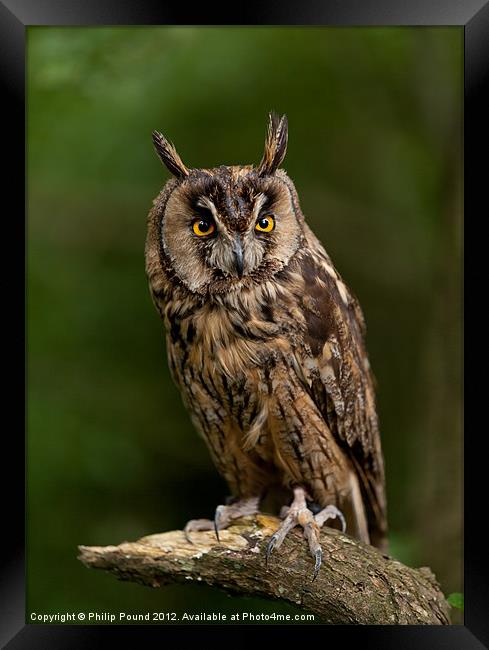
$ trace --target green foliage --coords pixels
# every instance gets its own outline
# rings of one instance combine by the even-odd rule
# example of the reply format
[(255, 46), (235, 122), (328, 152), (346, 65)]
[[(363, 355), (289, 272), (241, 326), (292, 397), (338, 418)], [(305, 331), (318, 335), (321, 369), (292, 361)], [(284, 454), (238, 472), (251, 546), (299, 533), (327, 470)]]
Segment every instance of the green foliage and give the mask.
[(462, 593), (457, 592), (450, 594), (447, 598), (447, 602), (453, 607), (462, 611), (463, 613), (464, 609), (464, 594)]

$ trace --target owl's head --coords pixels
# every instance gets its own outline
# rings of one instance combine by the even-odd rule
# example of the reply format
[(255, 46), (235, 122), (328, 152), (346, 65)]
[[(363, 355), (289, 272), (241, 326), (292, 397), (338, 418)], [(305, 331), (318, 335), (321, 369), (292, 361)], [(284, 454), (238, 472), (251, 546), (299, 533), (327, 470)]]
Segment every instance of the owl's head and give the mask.
[(158, 132), (153, 132), (153, 141), (158, 156), (174, 177), (165, 186), (155, 201), (149, 216), (147, 254), (154, 262), (156, 245), (160, 264), (194, 293), (226, 292), (242, 289), (269, 278), (286, 267), (302, 243), (304, 223), (294, 185), (285, 172), (279, 168), (285, 156), (288, 137), (287, 117), (270, 113), (263, 157), (258, 166), (222, 166), (211, 169), (190, 169), (183, 162), (173, 145)]

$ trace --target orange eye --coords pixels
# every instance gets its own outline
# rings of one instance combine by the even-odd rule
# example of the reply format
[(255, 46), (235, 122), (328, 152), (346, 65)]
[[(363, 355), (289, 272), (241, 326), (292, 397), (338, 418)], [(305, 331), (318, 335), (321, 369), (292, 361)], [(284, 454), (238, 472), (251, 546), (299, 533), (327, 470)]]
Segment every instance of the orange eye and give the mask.
[(215, 231), (215, 224), (211, 221), (204, 219), (197, 219), (193, 221), (192, 226), (193, 232), (197, 235), (202, 237), (207, 236), (211, 234)]
[(258, 219), (255, 225), (255, 229), (260, 232), (266, 232), (266, 233), (270, 232), (274, 229), (275, 223), (274, 219), (271, 215), (267, 215)]

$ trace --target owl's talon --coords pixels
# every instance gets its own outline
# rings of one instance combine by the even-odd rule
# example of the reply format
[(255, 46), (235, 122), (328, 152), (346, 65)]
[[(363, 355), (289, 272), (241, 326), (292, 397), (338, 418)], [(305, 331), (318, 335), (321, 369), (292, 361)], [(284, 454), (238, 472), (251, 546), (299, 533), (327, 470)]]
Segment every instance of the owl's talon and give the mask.
[(193, 544), (188, 533), (195, 531), (214, 530), (218, 542), (220, 543), (219, 531), (228, 527), (234, 520), (244, 516), (255, 514), (258, 510), (260, 497), (252, 497), (239, 500), (235, 499), (227, 505), (220, 505), (216, 508), (213, 520), (205, 519), (198, 519), (189, 521), (184, 528), (183, 532), (186, 540), (190, 543)]
[(319, 527), (322, 527), (327, 520), (337, 518), (340, 520), (343, 534), (346, 532), (346, 521), (344, 516), (342, 512), (335, 506), (329, 505), (316, 514), (314, 518)]
[(212, 530), (213, 524), (212, 520), (204, 519), (189, 520), (182, 531), (187, 542), (193, 545), (194, 543), (190, 537), (190, 532), (203, 531), (208, 530)]
[(315, 565), (314, 572), (312, 580), (314, 582), (317, 577), (318, 574), (321, 566), (322, 560), (322, 549), (318, 548), (315, 553)]
[(293, 501), (288, 509), (285, 517), (279, 528), (272, 536), (268, 544), (266, 551), (266, 562), (267, 568), (270, 555), (274, 548), (278, 548), (282, 543), (289, 531), (298, 526), (302, 527), (304, 536), (308, 543), (311, 555), (315, 558), (315, 563), (313, 577), (313, 581), (316, 579), (321, 567), (323, 554), (320, 544), (319, 537), (321, 528), (328, 519), (339, 518), (344, 533), (346, 526), (346, 522), (344, 516), (336, 506), (330, 505), (324, 508), (314, 516), (306, 501), (304, 488), (295, 488)]
[(214, 522), (214, 529), (217, 540), (220, 544), (219, 529), (219, 525), (223, 506), (218, 506), (216, 509), (215, 513)]
[(347, 532), (346, 531), (346, 521), (344, 516), (339, 510), (337, 515), (341, 522), (342, 530), (343, 533)]
[(278, 539), (278, 537), (275, 533), (271, 538), (267, 546), (266, 552), (265, 559), (266, 568), (268, 569), (268, 564), (270, 556), (273, 550), (274, 549)]

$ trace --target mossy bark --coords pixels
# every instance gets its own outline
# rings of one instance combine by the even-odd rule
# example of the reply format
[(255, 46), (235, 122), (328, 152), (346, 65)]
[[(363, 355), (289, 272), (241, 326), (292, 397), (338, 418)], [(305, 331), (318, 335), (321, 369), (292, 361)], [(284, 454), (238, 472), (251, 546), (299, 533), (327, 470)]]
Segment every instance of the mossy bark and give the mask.
[(117, 546), (80, 546), (80, 560), (88, 567), (107, 570), (121, 579), (156, 587), (169, 583), (195, 581), (218, 587), (234, 593), (284, 600), (295, 604), (306, 611), (314, 613), (321, 622), (335, 624), (449, 624), (449, 607), (432, 572), (426, 567), (415, 569), (409, 568), (377, 550), (331, 528), (322, 530), (323, 563), (317, 579), (312, 582), (313, 562), (304, 539), (298, 529), (291, 532), (281, 547), (273, 552), (267, 568), (265, 564), (265, 549), (269, 538), (280, 524), (278, 519), (264, 515), (240, 519), (228, 529), (220, 532), (220, 544), (212, 531), (192, 533), (193, 544), (188, 543), (180, 530), (148, 536), (134, 542), (125, 542)]

